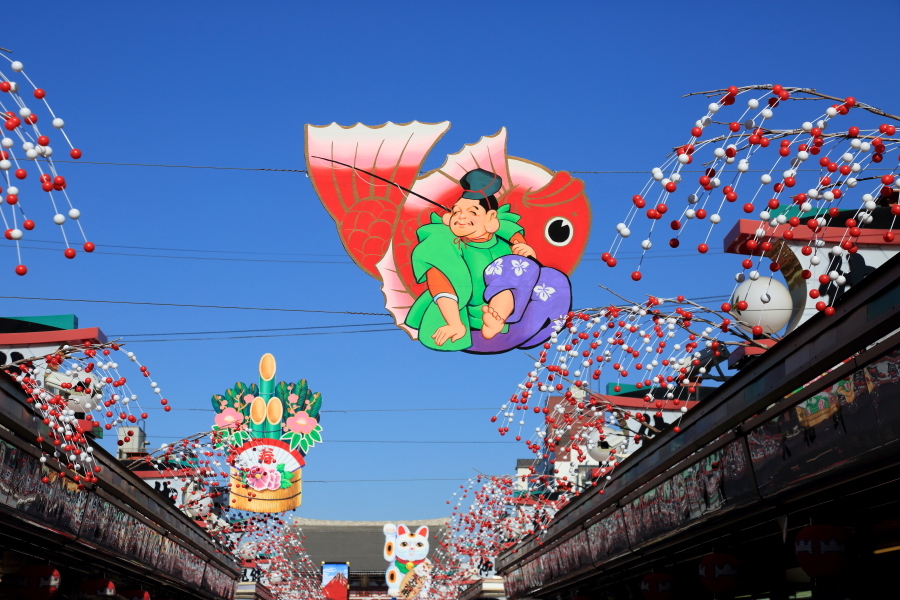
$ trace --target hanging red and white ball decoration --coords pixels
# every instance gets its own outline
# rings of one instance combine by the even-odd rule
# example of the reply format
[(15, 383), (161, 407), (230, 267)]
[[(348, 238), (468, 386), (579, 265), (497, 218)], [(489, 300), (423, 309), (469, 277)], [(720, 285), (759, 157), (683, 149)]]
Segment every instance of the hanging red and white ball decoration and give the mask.
[(8, 69), (0, 69), (0, 117), (3, 123), (0, 140), (0, 213), (5, 239), (15, 243), (17, 262), (15, 273), (21, 276), (29, 271), (22, 258), (21, 240), (26, 240), (33, 230), (40, 231), (51, 224), (58, 228), (65, 246), (62, 254), (69, 259), (76, 258), (78, 245), (86, 252), (93, 252), (96, 246), (87, 239), (81, 223), (81, 210), (73, 204), (68, 192), (68, 183), (54, 159), (61, 147), (66, 149), (69, 159), (81, 159), (82, 151), (73, 145), (65, 130), (65, 121), (54, 112), (47, 99), (47, 90), (38, 87), (25, 72), (23, 63), (1, 54), (9, 63)]
[[(808, 291), (815, 310), (832, 315), (834, 301), (846, 284), (846, 276), (834, 261), (858, 253), (860, 242), (873, 243), (864, 235), (865, 227), (877, 227), (884, 244), (895, 243), (896, 216), (900, 216), (897, 125), (886, 121), (900, 118), (850, 97), (839, 99), (810, 89), (775, 85), (757, 85), (702, 92), (714, 100), (691, 128), (687, 141), (675, 147), (663, 163), (653, 168), (647, 184), (633, 197), (625, 218), (616, 226), (617, 236), (602, 258), (610, 268), (619, 264), (618, 252), (639, 239), (641, 257), (633, 267), (632, 279), (640, 281), (642, 263), (651, 248), (693, 245), (699, 254), (708, 254), (718, 231), (722, 237), (740, 220), (758, 220), (734, 251), (746, 254), (735, 277), (738, 283), (759, 278), (761, 273), (782, 271), (788, 259), (785, 243), (802, 243), (801, 277), (821, 285)], [(783, 116), (791, 126), (776, 125)], [(810, 108), (825, 103), (824, 110)]]

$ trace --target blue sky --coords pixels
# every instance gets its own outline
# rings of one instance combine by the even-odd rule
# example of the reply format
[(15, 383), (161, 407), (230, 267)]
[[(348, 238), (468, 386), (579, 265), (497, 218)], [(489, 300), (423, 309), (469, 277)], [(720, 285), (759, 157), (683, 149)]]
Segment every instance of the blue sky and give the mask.
[[(688, 92), (757, 82), (807, 86), (897, 111), (898, 83), (864, 34), (868, 20), (854, 30), (845, 2), (783, 2), (761, 11), (755, 2), (608, 3), (602, 2), (265, 2), (43, 3), (37, 20), (33, 3), (7, 2), (6, 11), (20, 16), (0, 40), (42, 88), (87, 161), (291, 169), (303, 169), (303, 124), (450, 121), (454, 124), (425, 165), (431, 169), (463, 144), (508, 127), (509, 152), (558, 170), (650, 171), (671, 146), (682, 143), (707, 101), (681, 98)], [(275, 353), (279, 379), (308, 379), (312, 389), (323, 393), (326, 412), (322, 423), (326, 442), (309, 452), (303, 505), (296, 513), (308, 518), (400, 520), (446, 515), (454, 481), (313, 483), (320, 480), (457, 479), (510, 472), (525, 448), (502, 441), (488, 420), (493, 411), (352, 412), (370, 410), (497, 407), (511, 392), (531, 361), (518, 352), (493, 357), (431, 353), (397, 331), (375, 333), (131, 344), (177, 410), (166, 415), (154, 409), (147, 430), (154, 445), (210, 427), (212, 414), (208, 401), (238, 380), (255, 381), (259, 355)], [(0, 245), (0, 291), (9, 295), (382, 312), (380, 286), (346, 259), (334, 226), (302, 173), (63, 164), (71, 194), (98, 253), (67, 261), (59, 244), (37, 243), (50, 251), (26, 248), (27, 278), (14, 276), (14, 253)], [(631, 198), (647, 178), (644, 174), (583, 175), (595, 215), (586, 259), (574, 277), (576, 305), (604, 303), (596, 283), (629, 292), (707, 296), (730, 293), (733, 258), (714, 252), (699, 258), (675, 256), (647, 261), (643, 282), (633, 284), (626, 269), (609, 269), (596, 259), (606, 249)], [(4, 316), (77, 312), (83, 325), (97, 325), (110, 335), (368, 324), (379, 317), (0, 300)], [(58, 241), (47, 212), (32, 237)], [(867, 15), (894, 14), (894, 2), (870, 2)], [(311, 262), (202, 261), (187, 257), (209, 257)], [(396, 443), (422, 440), (459, 441), (453, 445)], [(100, 252), (161, 255), (177, 258), (115, 255)], [(843, 33), (824, 33), (840, 20)], [(111, 246), (187, 249), (166, 251)]]

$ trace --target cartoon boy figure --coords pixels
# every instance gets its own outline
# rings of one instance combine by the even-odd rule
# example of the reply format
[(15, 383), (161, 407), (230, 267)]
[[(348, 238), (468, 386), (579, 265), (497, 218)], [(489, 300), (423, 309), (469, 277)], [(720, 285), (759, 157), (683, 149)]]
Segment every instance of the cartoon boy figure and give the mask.
[(432, 213), (432, 223), (417, 229), (418, 244), (412, 254), (413, 271), (417, 281), (426, 283), (428, 289), (416, 300), (407, 316), (406, 324), (419, 331), (419, 341), (429, 348), (446, 351), (462, 350), (475, 353), (494, 353), (539, 345), (549, 337), (553, 321), (566, 314), (571, 308), (571, 290), (568, 278), (560, 271), (539, 265), (533, 249), (527, 244), (522, 227), (517, 224), (520, 217), (510, 212), (508, 205), (499, 206), (496, 196), (502, 185), (501, 177), (482, 168), (467, 172), (459, 182), (464, 191), (450, 211), (442, 216)]

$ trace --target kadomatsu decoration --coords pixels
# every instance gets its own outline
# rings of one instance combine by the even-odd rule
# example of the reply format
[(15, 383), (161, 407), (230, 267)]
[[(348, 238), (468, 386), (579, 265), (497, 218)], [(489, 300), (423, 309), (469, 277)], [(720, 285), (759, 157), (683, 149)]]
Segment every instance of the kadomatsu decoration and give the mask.
[(214, 443), (229, 452), (231, 508), (261, 513), (282, 512), (301, 505), (301, 469), (305, 464), (305, 454), (317, 443), (322, 442), (322, 429), (318, 422), (322, 401), (321, 393), (312, 393), (304, 379), (296, 383), (275, 382), (276, 363), (273, 354), (264, 354), (259, 363), (259, 384), (237, 383), (223, 394), (212, 395), (212, 404), (217, 413), (213, 430)]
[(306, 127), (306, 154), (309, 176), (317, 194), (337, 224), (338, 232), (350, 257), (367, 273), (381, 282), (387, 308), (400, 328), (431, 350), (491, 354), (543, 344), (552, 332), (552, 322), (567, 314), (572, 303), (569, 276), (577, 266), (588, 240), (591, 216), (583, 182), (564, 171), (555, 172), (533, 162), (506, 155), (506, 129), (451, 154), (440, 168), (418, 175), (427, 155), (451, 125), (447, 122), (431, 124), (415, 122), (404, 124), (387, 123), (379, 127), (327, 125)]

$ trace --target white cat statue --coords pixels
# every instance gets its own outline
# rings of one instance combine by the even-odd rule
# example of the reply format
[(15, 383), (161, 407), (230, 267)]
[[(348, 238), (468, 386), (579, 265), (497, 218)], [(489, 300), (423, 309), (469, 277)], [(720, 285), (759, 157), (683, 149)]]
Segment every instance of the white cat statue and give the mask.
[(427, 558), (429, 550), (428, 527), (424, 526), (420, 527), (414, 532), (405, 525), (384, 524), (383, 531), (385, 536), (384, 559), (390, 563), (386, 573), (386, 579), (388, 586), (388, 593), (393, 599), (412, 600), (418, 596), (426, 586), (428, 575), (431, 569), (431, 563)]

